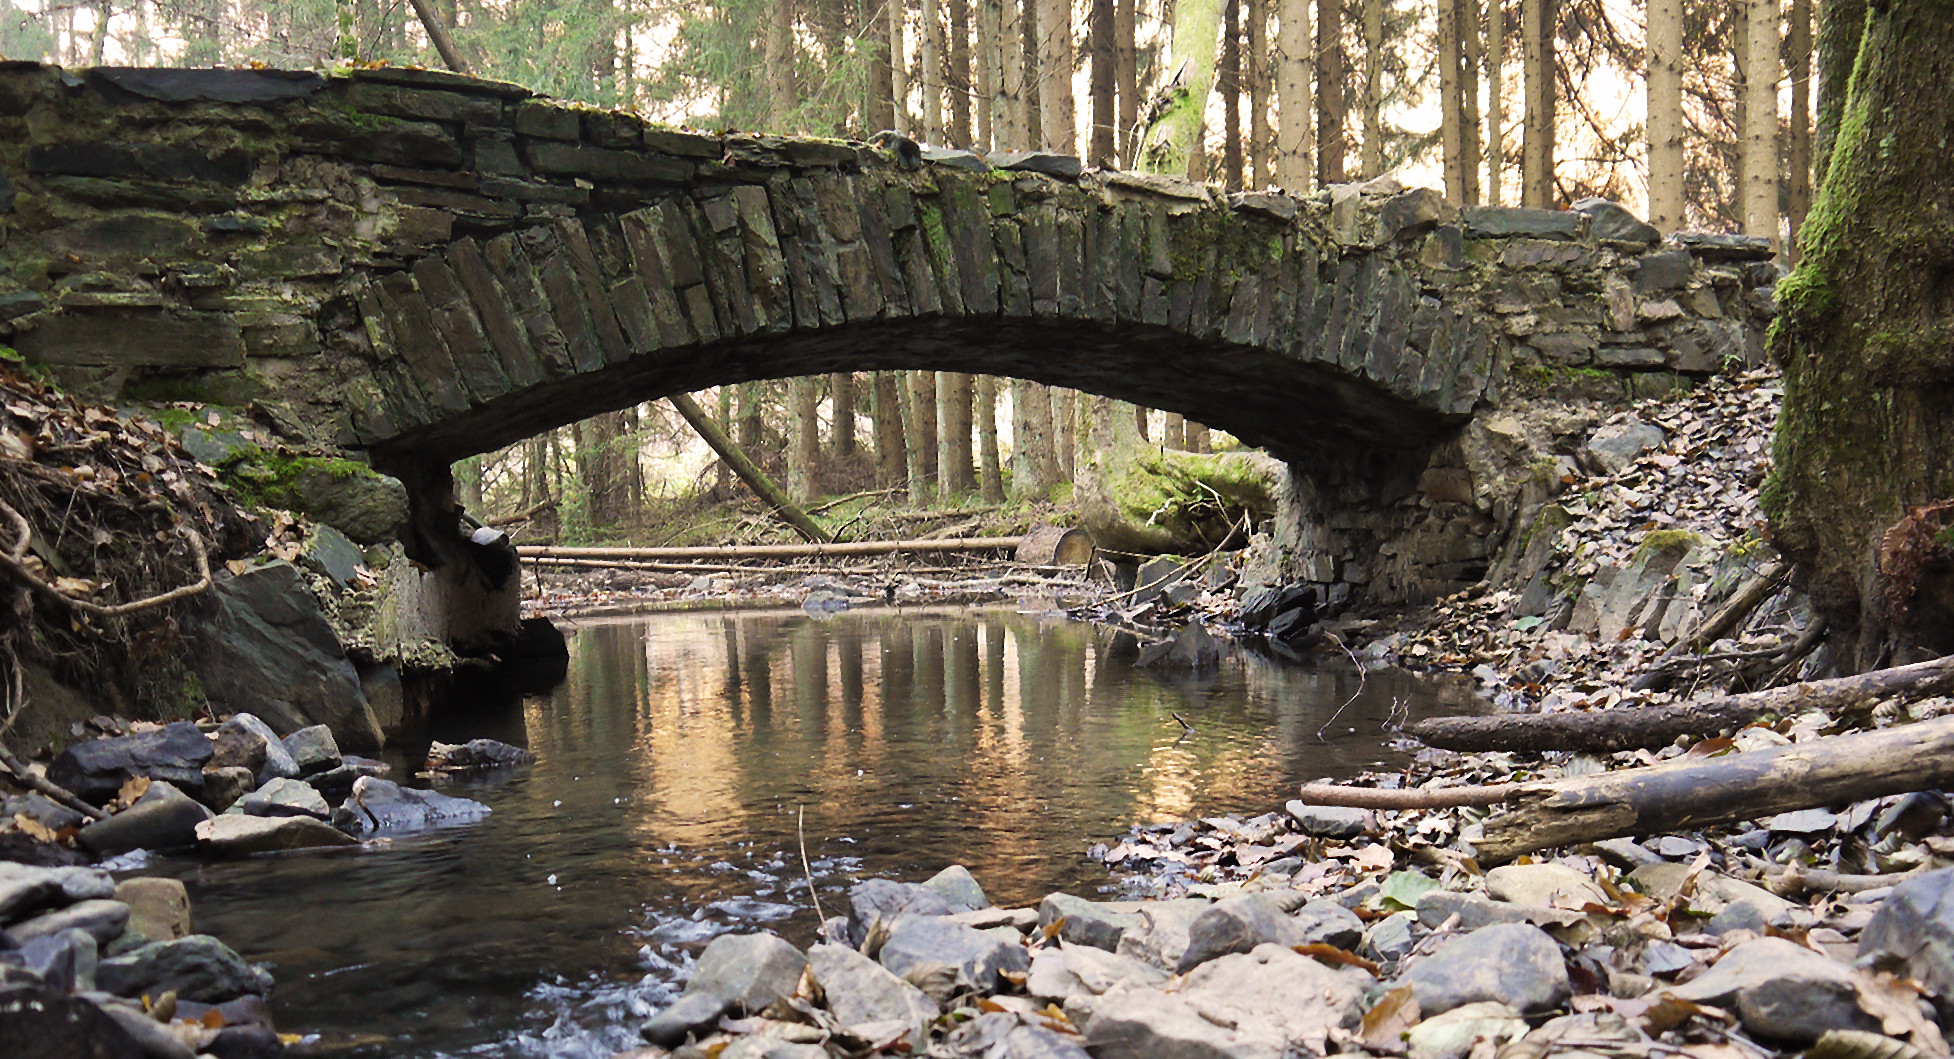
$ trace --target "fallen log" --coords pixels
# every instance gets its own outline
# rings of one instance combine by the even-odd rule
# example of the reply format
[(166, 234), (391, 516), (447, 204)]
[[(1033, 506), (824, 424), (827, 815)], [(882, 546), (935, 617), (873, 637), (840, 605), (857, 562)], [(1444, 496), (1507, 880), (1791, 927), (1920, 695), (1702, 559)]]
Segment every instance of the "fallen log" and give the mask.
[(1705, 759), (1680, 759), (1655, 766), (1518, 786), (1505, 801), (1514, 808), (1484, 821), (1484, 838), (1475, 844), (1481, 863), (1497, 864), (1535, 850), (1632, 835), (1652, 835), (1769, 816), (1814, 807), (1845, 804), (1883, 796), (1954, 785), (1954, 716), (1924, 722)]
[(1790, 562), (1778, 561), (1741, 587), (1728, 602), (1693, 632), (1677, 641), (1658, 661), (1656, 668), (1636, 678), (1631, 684), (1633, 690), (1665, 690), (1676, 672), (1675, 663), (1701, 651), (1733, 630), (1766, 600), (1776, 593), (1794, 568)]
[(1665, 707), (1621, 707), (1593, 711), (1544, 714), (1506, 714), (1436, 717), (1413, 723), (1406, 732), (1430, 746), (1461, 751), (1527, 751), (1567, 750), (1609, 752), (1666, 746), (1685, 736), (1704, 736), (1747, 725), (1768, 716), (1785, 716), (1814, 709), (1831, 710), (1868, 698), (1894, 694), (1931, 695), (1954, 691), (1954, 656), (1851, 676), (1796, 684), (1699, 703)]
[(807, 541), (820, 543), (829, 541), (833, 538), (795, 504), (784, 492), (753, 463), (739, 447), (697, 404), (689, 395), (681, 393), (666, 398), (674, 408), (740, 479), (801, 536)]
[(618, 559), (644, 561), (779, 559), (885, 555), (901, 553), (995, 553), (1016, 551), (1021, 537), (997, 537), (993, 538), (957, 538), (938, 540), (919, 539), (811, 544), (743, 545), (693, 547), (581, 547), (546, 545), (520, 545), (517, 552), (524, 558)]

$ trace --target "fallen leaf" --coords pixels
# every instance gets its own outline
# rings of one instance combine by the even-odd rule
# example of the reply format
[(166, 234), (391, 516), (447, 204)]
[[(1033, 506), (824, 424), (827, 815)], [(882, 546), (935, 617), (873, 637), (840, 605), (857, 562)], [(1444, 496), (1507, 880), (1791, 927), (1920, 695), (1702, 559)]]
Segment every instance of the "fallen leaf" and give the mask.
[(1934, 1055), (1947, 1055), (1948, 1048), (1937, 1026), (1921, 1015), (1919, 1003), (1922, 992), (1915, 982), (1898, 978), (1889, 972), (1882, 971), (1874, 973), (1854, 969), (1853, 982), (1861, 1009), (1879, 1020), (1884, 1031), (1888, 1036), (1909, 1038), (1915, 1046)]
[(1363, 1016), (1359, 1032), (1364, 1045), (1368, 1050), (1400, 1054), (1405, 1050), (1405, 1034), (1421, 1020), (1421, 1012), (1412, 988), (1407, 986), (1388, 991)]
[(1362, 957), (1326, 943), (1306, 943), (1292, 946), (1293, 951), (1316, 959), (1322, 963), (1333, 966), (1351, 966), (1360, 968), (1373, 975), (1379, 975), (1378, 965)]

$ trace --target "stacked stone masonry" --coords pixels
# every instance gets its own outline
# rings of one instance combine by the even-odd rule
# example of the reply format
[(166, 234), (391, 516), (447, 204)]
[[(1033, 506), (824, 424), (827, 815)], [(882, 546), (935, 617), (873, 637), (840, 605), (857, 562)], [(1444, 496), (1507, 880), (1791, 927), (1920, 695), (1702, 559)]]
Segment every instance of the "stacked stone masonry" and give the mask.
[[(1568, 212), (1449, 207), (1436, 192), (1379, 181), (1300, 196), (1231, 193), (1166, 177), (1081, 170), (1076, 159), (1022, 151), (992, 155), (826, 140), (699, 134), (537, 97), (514, 85), (404, 68), (325, 75), (286, 70), (63, 69), (0, 63), (0, 340), (96, 396), (253, 405), (294, 440), (365, 453), (381, 467), (432, 466), (630, 403), (718, 384), (827, 371), (925, 368), (1028, 377), (1182, 412), (1289, 459), (1322, 502), (1378, 507), (1380, 481), (1415, 484), (1444, 463), (1464, 422), (1514, 395), (1599, 387), (1621, 396), (1758, 356), (1777, 270), (1761, 240), (1657, 234), (1611, 203)], [(1363, 544), (1345, 533), (1331, 560), (1346, 564)]]

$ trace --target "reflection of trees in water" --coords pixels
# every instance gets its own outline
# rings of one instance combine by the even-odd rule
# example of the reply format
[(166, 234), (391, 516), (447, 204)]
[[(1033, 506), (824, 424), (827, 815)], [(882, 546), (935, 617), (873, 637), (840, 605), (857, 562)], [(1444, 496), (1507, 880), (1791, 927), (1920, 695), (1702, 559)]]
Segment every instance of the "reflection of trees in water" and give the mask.
[[(1380, 727), (1397, 697), (1434, 698), (1399, 674), (1373, 674), (1323, 744), (1315, 738), (1327, 715), (1358, 688), (1358, 674), (1345, 664), (1296, 669), (1237, 654), (1217, 677), (1167, 682), (1131, 667), (1131, 647), (1103, 629), (1002, 611), (855, 612), (819, 621), (796, 611), (670, 615), (644, 623), (587, 627), (574, 641), (569, 684), (548, 704), (530, 707), (531, 744), (621, 755), (635, 785), (626, 793), (630, 823), (650, 848), (791, 831), (793, 808), (805, 803), (811, 843), (850, 835), (878, 848), (897, 851), (920, 871), (955, 860), (992, 866), (999, 881), (1051, 871), (1032, 866), (1133, 821), (1172, 819), (1227, 809), (1261, 811), (1278, 804), (1292, 780), (1350, 773), (1381, 755)], [(1186, 739), (1172, 712), (1196, 725)]]

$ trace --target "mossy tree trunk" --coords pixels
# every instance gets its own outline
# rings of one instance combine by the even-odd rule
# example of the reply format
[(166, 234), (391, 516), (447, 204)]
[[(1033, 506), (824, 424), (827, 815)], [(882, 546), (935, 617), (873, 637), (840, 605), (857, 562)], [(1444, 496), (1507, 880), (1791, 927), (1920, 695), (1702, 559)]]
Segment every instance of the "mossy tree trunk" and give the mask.
[[(1844, 32), (1824, 36), (1827, 48), (1840, 39), (1857, 43), (1858, 61), (1834, 133), (1820, 197), (1801, 233), (1806, 257), (1778, 289), (1780, 315), (1771, 339), (1772, 354), (1785, 368), (1785, 399), (1773, 442), (1775, 470), (1762, 496), (1780, 547), (1809, 568), (1814, 601), (1847, 639), (1843, 661), (1862, 670), (1897, 652), (1954, 650), (1954, 569), (1940, 515), (1920, 508), (1954, 496), (1954, 221), (1954, 174), (1946, 164), (1954, 117), (1954, 0), (1872, 5), (1861, 42)], [(1826, 86), (1836, 85), (1837, 56), (1825, 56)]]

